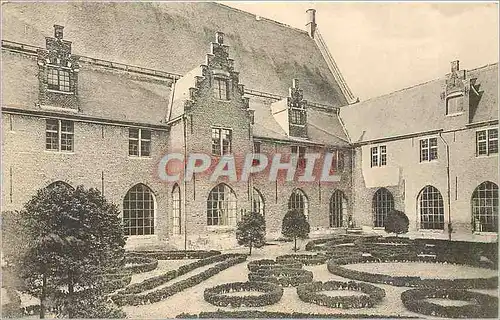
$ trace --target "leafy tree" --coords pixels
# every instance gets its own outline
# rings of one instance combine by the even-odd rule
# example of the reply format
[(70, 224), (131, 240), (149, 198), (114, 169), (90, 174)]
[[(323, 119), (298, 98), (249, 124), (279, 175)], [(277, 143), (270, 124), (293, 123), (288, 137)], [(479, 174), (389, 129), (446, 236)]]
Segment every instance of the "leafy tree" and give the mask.
[(255, 212), (249, 212), (244, 214), (242, 218), (238, 223), (236, 233), (236, 237), (239, 245), (243, 245), (249, 248), (249, 255), (251, 255), (253, 247), (258, 248), (262, 248), (265, 244), (265, 237), (266, 231), (265, 220), (262, 214)]
[(396, 237), (401, 234), (408, 232), (409, 224), (409, 220), (405, 213), (401, 211), (395, 210), (391, 210), (387, 215), (384, 225), (385, 231), (388, 233), (395, 233)]
[(310, 226), (305, 215), (297, 210), (290, 210), (284, 217), (282, 223), (282, 232), (283, 236), (294, 239), (294, 251), (297, 252), (297, 238), (306, 239), (310, 231)]
[[(124, 238), (118, 208), (109, 202), (95, 189), (86, 189), (80, 186), (75, 189), (62, 185), (40, 189), (19, 214), (19, 220), (22, 236), (17, 237), (23, 250), (18, 253), (10, 251), (6, 260), (14, 265), (25, 286), (24, 291), (40, 298), (40, 317), (43, 318), (47, 299), (50, 298), (58, 316), (86, 318), (96, 316), (101, 318), (123, 316), (121, 312), (105, 302), (106, 285), (105, 274), (117, 272), (124, 264)], [(94, 313), (96, 308), (105, 313), (99, 314)]]

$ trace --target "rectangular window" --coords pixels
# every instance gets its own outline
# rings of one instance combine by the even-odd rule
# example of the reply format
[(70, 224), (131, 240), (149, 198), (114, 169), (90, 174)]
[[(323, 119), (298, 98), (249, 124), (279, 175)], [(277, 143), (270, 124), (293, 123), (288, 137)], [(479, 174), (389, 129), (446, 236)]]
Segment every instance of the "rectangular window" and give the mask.
[(66, 92), (70, 92), (70, 74), (69, 70), (62, 69), (51, 67), (49, 67), (47, 71), (47, 79), (48, 89)]
[(424, 139), (420, 140), (420, 162), (428, 161), (432, 161), (438, 159), (437, 138), (426, 138), (428, 139)]
[(129, 128), (129, 156), (148, 157), (151, 155), (151, 132), (150, 130), (135, 128)]
[(385, 166), (387, 163), (387, 150), (385, 145), (381, 146), (371, 148), (371, 167)]
[(211, 136), (212, 138), (212, 154), (220, 156), (223, 155), (230, 154), (232, 146), (232, 129), (216, 128), (212, 128)]
[(498, 129), (494, 128), (494, 129), (481, 130), (476, 132), (476, 155), (478, 156), (483, 155), (498, 154)]
[(213, 93), (215, 98), (222, 100), (227, 100), (229, 99), (228, 94), (228, 80), (219, 78), (214, 78), (213, 81)]
[(454, 114), (458, 113), (462, 111), (461, 104), (461, 102), (463, 98), (462, 96), (458, 96), (454, 97), (451, 97), (446, 100), (447, 115), (450, 114)]
[(305, 111), (304, 109), (294, 108), (292, 108), (290, 114), (290, 122), (291, 124), (300, 125), (305, 125), (306, 122)]
[(46, 150), (59, 151), (73, 151), (74, 145), (74, 125), (73, 121), (66, 120), (50, 119), (46, 119)]

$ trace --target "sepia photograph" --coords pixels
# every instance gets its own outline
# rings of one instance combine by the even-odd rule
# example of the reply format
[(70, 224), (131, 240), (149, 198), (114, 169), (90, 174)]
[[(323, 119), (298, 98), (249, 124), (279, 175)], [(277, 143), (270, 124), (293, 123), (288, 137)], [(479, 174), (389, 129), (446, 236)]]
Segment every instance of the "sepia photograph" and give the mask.
[(498, 319), (499, 95), (499, 1), (383, 1), (1, 1), (1, 24), (1, 312), (2, 318), (30, 319), (63, 318), (196, 319), (200, 318), (447, 319), (453, 318)]

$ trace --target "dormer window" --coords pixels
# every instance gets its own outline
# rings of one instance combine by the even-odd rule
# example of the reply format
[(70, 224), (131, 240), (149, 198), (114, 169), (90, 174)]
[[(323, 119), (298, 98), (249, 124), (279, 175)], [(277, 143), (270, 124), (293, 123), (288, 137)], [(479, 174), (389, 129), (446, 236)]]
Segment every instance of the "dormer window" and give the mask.
[(463, 96), (460, 92), (460, 94), (451, 96), (446, 99), (446, 114), (448, 115), (460, 113), (463, 111), (462, 104)]
[(64, 69), (60, 67), (54, 66), (47, 66), (47, 81), (48, 89), (57, 91), (66, 92), (70, 92), (70, 69)]
[(215, 98), (221, 100), (229, 100), (228, 91), (228, 81), (229, 80), (217, 77), (213, 79), (213, 87), (212, 85), (213, 93)]
[(290, 123), (296, 125), (305, 125), (306, 121), (306, 112), (304, 109), (298, 108), (291, 108), (290, 117)]

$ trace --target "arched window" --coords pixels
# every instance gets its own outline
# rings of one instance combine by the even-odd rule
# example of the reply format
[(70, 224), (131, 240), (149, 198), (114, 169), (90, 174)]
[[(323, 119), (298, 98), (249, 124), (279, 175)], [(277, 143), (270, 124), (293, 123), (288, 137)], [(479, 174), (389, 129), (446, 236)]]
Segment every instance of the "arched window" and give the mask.
[(495, 183), (488, 181), (482, 183), (474, 190), (471, 201), (472, 207), (473, 230), (477, 232), (498, 232), (498, 187)]
[(50, 189), (57, 187), (64, 187), (73, 190), (75, 189), (69, 184), (63, 181), (56, 181), (50, 184), (45, 188)]
[(155, 203), (154, 194), (148, 187), (143, 184), (138, 184), (129, 189), (123, 201), (123, 219), (125, 235), (131, 236), (132, 235), (150, 235), (154, 234)]
[(232, 189), (225, 184), (221, 183), (213, 188), (210, 192), (207, 201), (207, 225), (228, 225), (232, 226), (236, 225), (237, 209), (237, 201), (236, 196)]
[(372, 203), (373, 219), (374, 227), (385, 227), (385, 220), (387, 216), (388, 212), (394, 209), (394, 200), (392, 194), (386, 188), (381, 188), (376, 191), (373, 197)]
[(437, 229), (444, 230), (444, 208), (443, 199), (439, 190), (432, 186), (426, 186), (420, 191), (418, 203), (419, 204), (420, 220), (420, 229)]
[(172, 190), (172, 220), (173, 234), (180, 234), (182, 233), (181, 212), (181, 197), (179, 185), (175, 184)]
[(291, 210), (298, 210), (296, 211), (303, 213), (308, 219), (308, 202), (307, 197), (303, 191), (299, 189), (295, 189), (292, 193), (289, 199), (288, 204), (288, 209)]
[(330, 199), (329, 210), (329, 226), (334, 228), (337, 227), (343, 227), (347, 204), (347, 199), (342, 191), (336, 190), (332, 195)]
[(252, 204), (252, 210), (253, 212), (257, 212), (264, 216), (265, 215), (264, 200), (262, 195), (258, 189), (254, 188), (253, 187)]

